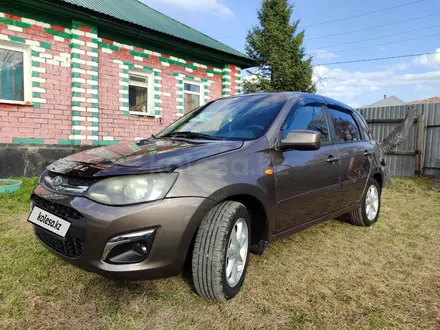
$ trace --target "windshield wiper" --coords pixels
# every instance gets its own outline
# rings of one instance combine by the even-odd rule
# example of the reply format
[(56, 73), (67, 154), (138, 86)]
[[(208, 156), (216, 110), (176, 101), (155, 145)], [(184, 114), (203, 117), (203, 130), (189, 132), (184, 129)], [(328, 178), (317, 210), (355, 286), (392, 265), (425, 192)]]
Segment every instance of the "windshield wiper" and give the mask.
[(221, 138), (217, 137), (206, 134), (193, 132), (189, 131), (183, 131), (179, 132), (174, 132), (166, 135), (172, 137), (177, 137), (194, 139), (198, 139), (215, 140), (224, 140)]

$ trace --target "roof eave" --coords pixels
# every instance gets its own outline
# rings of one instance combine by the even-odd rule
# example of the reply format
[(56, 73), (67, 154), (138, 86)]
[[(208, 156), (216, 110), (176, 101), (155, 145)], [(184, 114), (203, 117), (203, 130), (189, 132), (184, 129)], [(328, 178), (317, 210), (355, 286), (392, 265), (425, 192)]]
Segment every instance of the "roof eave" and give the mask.
[(242, 68), (247, 68), (256, 66), (256, 62), (248, 57), (242, 57), (196, 43), (141, 26), (79, 6), (55, 0), (16, 0), (13, 4), (7, 7), (23, 10), (27, 9), (35, 11), (39, 11), (46, 14), (55, 14), (62, 17), (68, 18), (72, 18), (95, 24), (101, 32), (111, 35), (115, 35), (115, 23), (119, 32), (141, 42), (152, 43), (161, 47), (168, 48), (171, 52), (175, 51), (181, 53), (190, 54), (197, 58), (210, 62), (236, 65)]

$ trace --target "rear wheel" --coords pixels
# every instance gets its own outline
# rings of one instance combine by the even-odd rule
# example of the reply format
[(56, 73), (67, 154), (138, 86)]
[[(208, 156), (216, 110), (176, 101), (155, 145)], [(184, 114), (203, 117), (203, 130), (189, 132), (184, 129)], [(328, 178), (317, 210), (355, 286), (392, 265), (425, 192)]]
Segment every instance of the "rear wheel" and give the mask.
[(214, 207), (205, 217), (202, 221), (197, 233), (194, 247), (192, 263), (192, 272), (195, 289), (199, 295), (205, 298), (225, 301), (234, 297), (240, 289), (243, 283), (248, 263), (250, 236), (250, 225), (248, 212), (243, 204), (231, 201), (226, 201)]
[(366, 191), (363, 198), (362, 205), (358, 208), (352, 211), (348, 214), (348, 218), (351, 223), (355, 225), (362, 226), (370, 226), (376, 222), (379, 216), (380, 210), (381, 194), (381, 190), (379, 185), (377, 181), (373, 178), (371, 178), (368, 183)]

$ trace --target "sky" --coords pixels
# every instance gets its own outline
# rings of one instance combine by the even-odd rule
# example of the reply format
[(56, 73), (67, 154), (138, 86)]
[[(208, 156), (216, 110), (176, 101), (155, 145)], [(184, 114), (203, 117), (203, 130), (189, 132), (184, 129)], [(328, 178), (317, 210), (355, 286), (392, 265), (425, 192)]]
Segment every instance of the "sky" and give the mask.
[[(314, 75), (318, 93), (331, 97), (355, 107), (371, 104), (386, 96), (395, 96), (406, 102), (440, 96), (440, 0), (298, 0), (290, 1), (294, 6), (292, 20), (300, 19), (300, 28), (305, 30), (305, 45), (307, 54), (313, 55)], [(245, 37), (248, 30), (258, 24), (257, 11), (261, 4), (261, 0), (142, 0), (147, 5), (238, 50), (245, 52)], [(329, 63), (414, 54), (433, 53), (439, 54), (366, 62), (337, 64), (331, 65)]]

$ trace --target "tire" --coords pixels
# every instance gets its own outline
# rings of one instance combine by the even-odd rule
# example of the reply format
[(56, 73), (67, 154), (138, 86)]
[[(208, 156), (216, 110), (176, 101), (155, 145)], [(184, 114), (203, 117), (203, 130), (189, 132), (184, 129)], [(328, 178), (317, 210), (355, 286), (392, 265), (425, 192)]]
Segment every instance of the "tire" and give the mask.
[[(226, 201), (215, 206), (203, 219), (197, 233), (195, 241), (192, 259), (192, 273), (194, 285), (197, 292), (203, 298), (216, 300), (224, 302), (234, 297), (239, 291), (243, 283), (248, 265), (250, 244), (250, 224), (249, 215), (244, 205), (240, 203), (231, 201)], [(241, 249), (237, 249), (234, 244), (230, 246), (231, 242), (239, 243), (232, 238), (241, 236)], [(237, 268), (231, 267), (231, 265), (235, 265), (233, 260), (236, 260)], [(244, 258), (244, 263), (240, 268), (239, 263)], [(246, 236), (245, 227), (247, 228), (247, 239), (243, 239)], [(227, 277), (228, 270), (231, 276)], [(241, 229), (241, 233), (236, 231)], [(236, 274), (235, 281), (233, 275)], [(228, 269), (225, 268), (229, 265)]]
[[(368, 182), (366, 190), (362, 199), (361, 206), (350, 212), (349, 211), (348, 218), (349, 222), (354, 225), (366, 227), (373, 225), (378, 219), (380, 213), (381, 197), (381, 189), (377, 181), (372, 177)], [(373, 189), (377, 194), (377, 203), (373, 207), (376, 213), (372, 212), (371, 205), (372, 198), (371, 192)], [(370, 208), (366, 207), (369, 203)], [(367, 209), (370, 211), (367, 213)]]

